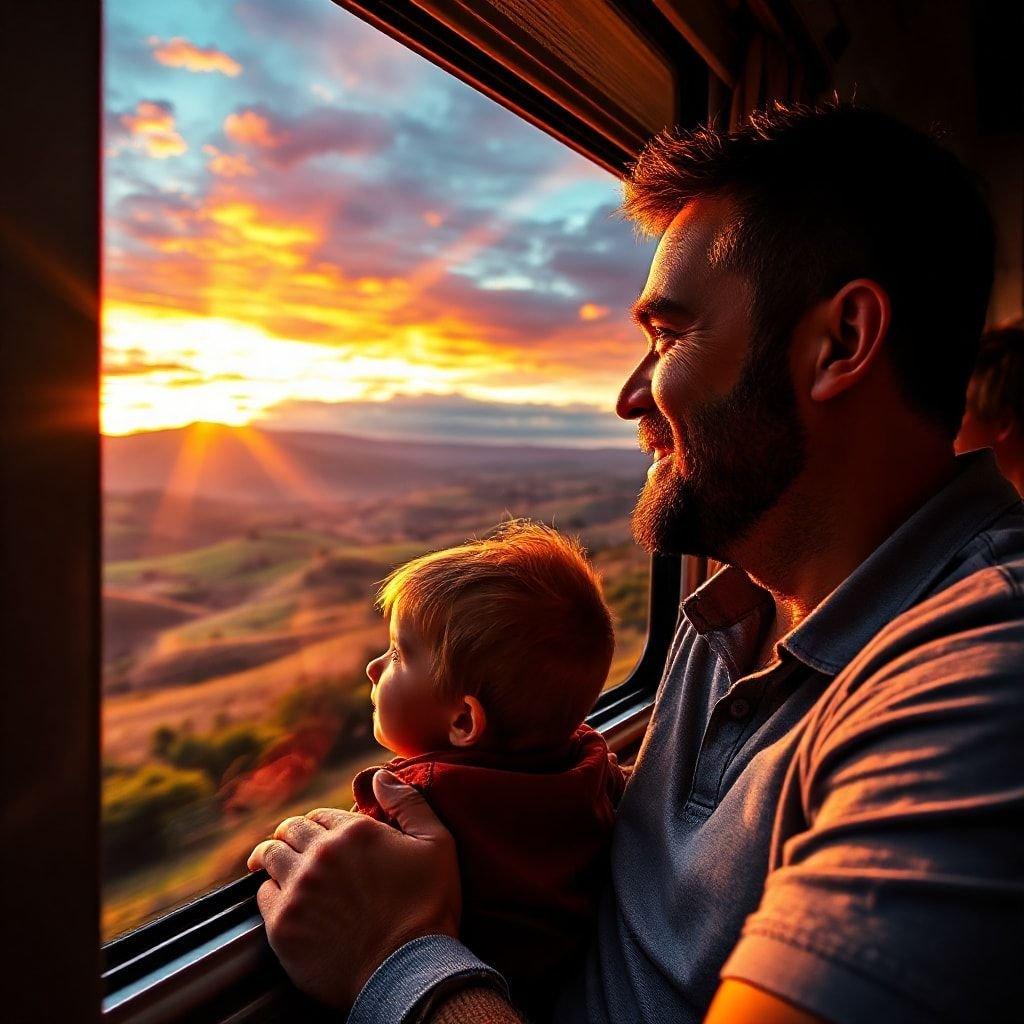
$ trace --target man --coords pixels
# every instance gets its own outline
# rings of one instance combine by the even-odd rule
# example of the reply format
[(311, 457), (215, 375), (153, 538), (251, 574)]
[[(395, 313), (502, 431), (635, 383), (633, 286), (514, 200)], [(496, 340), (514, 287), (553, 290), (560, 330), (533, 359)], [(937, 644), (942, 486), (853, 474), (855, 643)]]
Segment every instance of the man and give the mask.
[(984, 335), (975, 368), (967, 391), (967, 407), (956, 442), (956, 450), (961, 453), (983, 447), (991, 447), (1000, 470), (1014, 485), (1019, 493), (1024, 494), (1024, 325), (1013, 324), (990, 330)]
[[(663, 134), (646, 149), (626, 186), (625, 212), (662, 238), (635, 314), (649, 346), (619, 395), (618, 415), (638, 421), (639, 443), (656, 457), (634, 514), (634, 533), (648, 550), (706, 554), (727, 566), (686, 602), (648, 731), (620, 809), (612, 856), (613, 874), (584, 974), (565, 981), (558, 1021), (706, 1021), (716, 1024), (1006, 1019), (1021, 921), (1024, 698), (1024, 508), (985, 452), (954, 458), (953, 447), (992, 279), (990, 219), (965, 169), (932, 142), (887, 118), (846, 106), (777, 108), (728, 138), (709, 131)], [(458, 872), (452, 841), (417, 794), (381, 774), (374, 786), (403, 831), (329, 809), (286, 821), (249, 861), (271, 873), (258, 895), (271, 943), (298, 986), (351, 1013), (350, 1021), (508, 1022), (519, 1019), (501, 995), (501, 979), (457, 942)]]

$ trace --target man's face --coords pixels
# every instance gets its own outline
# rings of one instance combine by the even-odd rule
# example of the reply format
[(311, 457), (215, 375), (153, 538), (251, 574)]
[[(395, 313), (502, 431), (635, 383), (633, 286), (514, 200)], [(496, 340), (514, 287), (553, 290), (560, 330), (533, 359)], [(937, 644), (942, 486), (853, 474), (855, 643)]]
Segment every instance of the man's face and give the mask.
[(635, 541), (651, 552), (703, 554), (727, 561), (733, 545), (778, 499), (805, 464), (804, 439), (791, 378), (788, 340), (763, 330), (755, 339), (752, 316), (753, 290), (743, 276), (720, 265), (734, 216), (727, 200), (697, 200), (685, 207), (662, 238), (635, 313), (651, 347), (620, 393), (616, 412), (625, 419), (638, 419), (639, 445), (656, 456), (632, 516)]

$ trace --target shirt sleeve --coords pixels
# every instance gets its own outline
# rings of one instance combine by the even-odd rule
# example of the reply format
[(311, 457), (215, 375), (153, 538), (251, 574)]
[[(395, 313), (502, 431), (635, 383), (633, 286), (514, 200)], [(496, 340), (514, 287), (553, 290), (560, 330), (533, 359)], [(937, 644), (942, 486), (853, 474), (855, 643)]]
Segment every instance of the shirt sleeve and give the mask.
[(432, 935), (413, 940), (401, 947), (380, 965), (361, 990), (348, 1017), (348, 1024), (409, 1024), (424, 1021), (438, 1001), (462, 987), (487, 985), (508, 999), (507, 985), (499, 973), (480, 960), (455, 939), (442, 935)]
[(812, 712), (779, 809), (776, 846), (759, 909), (749, 917), (721, 976), (746, 980), (836, 1024), (1007, 1019), (1007, 1001), (1017, 986), (1021, 926), (1024, 919), (1024, 772), (1020, 753), (1024, 730), (1024, 610), (1016, 590), (995, 572), (985, 579), (986, 595), (954, 593), (906, 613), (863, 652)]

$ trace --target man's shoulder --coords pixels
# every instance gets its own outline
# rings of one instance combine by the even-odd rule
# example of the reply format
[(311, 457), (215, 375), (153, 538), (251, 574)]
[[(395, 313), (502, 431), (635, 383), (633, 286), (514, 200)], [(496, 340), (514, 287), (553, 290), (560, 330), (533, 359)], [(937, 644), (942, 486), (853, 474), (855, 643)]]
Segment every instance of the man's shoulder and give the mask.
[[(1003, 578), (1007, 589), (1005, 596), (1010, 599), (1019, 599), (1024, 590), (1024, 503), (1017, 502), (971, 538), (951, 559), (928, 592), (925, 598), (938, 598), (945, 594), (947, 599), (963, 600), (971, 595), (972, 583), (981, 585), (977, 595), (986, 600), (998, 595), (987, 592), (988, 579), (994, 574)], [(952, 595), (947, 592), (964, 585), (963, 589)]]
[(961, 565), (937, 588), (886, 624), (834, 680), (814, 712), (811, 734), (860, 733), (862, 729), (891, 728), (901, 721), (909, 725), (937, 712), (941, 721), (959, 719), (968, 707), (973, 717), (1006, 716), (1024, 721), (1024, 688), (1020, 684), (1024, 666), (1024, 552), (1010, 537), (981, 536)]
[[(1022, 605), (1024, 598), (1024, 506), (1018, 505), (974, 536), (952, 559), (935, 583), (915, 604), (892, 620), (879, 634), (875, 641), (884, 647), (894, 645), (902, 648), (970, 630), (978, 630), (986, 624), (1006, 623), (1017, 628), (1017, 637), (1024, 628)], [(974, 633), (972, 639), (980, 646), (985, 646), (986, 634)]]
[[(847, 668), (847, 674), (858, 676), (877, 672), (882, 665), (903, 657), (914, 650), (929, 648), (935, 653), (934, 643), (962, 641), (970, 648), (973, 644), (979, 651), (995, 640), (1000, 647), (1010, 638), (1024, 643), (1024, 504), (1019, 503), (1004, 512), (950, 556), (929, 587), (907, 608), (895, 616), (879, 630)], [(995, 633), (985, 628), (1004, 626)]]

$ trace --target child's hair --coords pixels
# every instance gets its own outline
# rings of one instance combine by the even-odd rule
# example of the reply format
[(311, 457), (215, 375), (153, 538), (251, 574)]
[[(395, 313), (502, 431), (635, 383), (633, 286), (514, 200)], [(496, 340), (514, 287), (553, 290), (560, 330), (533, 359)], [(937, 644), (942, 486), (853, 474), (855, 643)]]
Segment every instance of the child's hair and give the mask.
[(545, 525), (514, 519), (500, 526), (491, 536), (419, 557), (394, 570), (382, 584), (376, 603), (387, 617), (396, 605), (432, 651), (431, 679), (444, 696), (475, 695), (485, 706), (491, 742), (510, 749), (539, 748), (565, 742), (584, 719), (605, 683), (614, 648), (614, 632), (610, 613), (602, 594), (600, 580), (578, 539), (564, 537)]
[(967, 394), (967, 405), (981, 421), (998, 421), (1005, 417), (1013, 421), (1019, 430), (1024, 429), (1024, 322), (1020, 321), (988, 330), (982, 337), (980, 348)]

